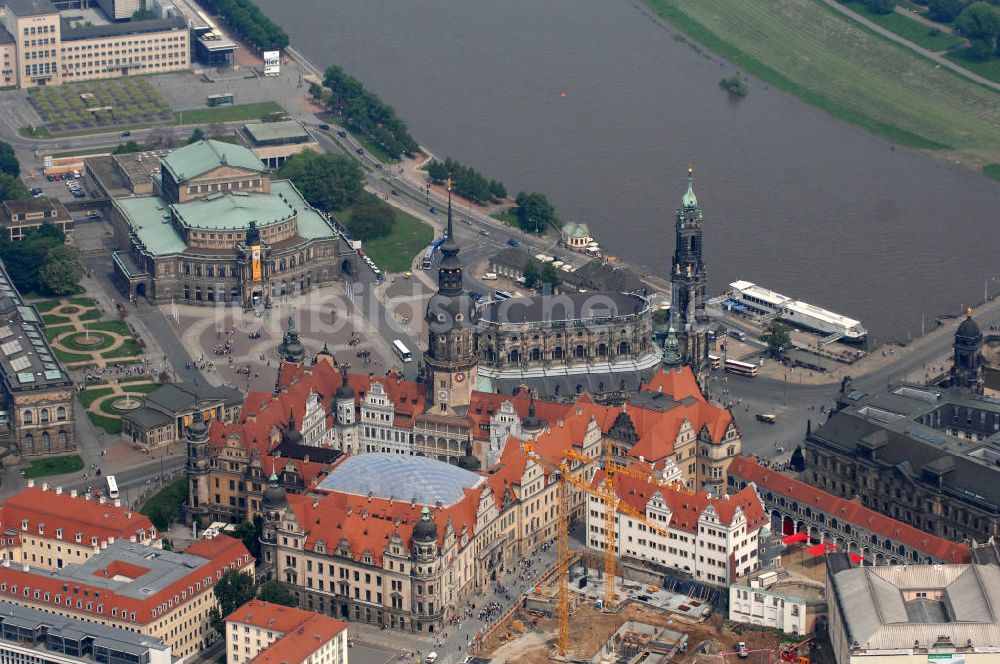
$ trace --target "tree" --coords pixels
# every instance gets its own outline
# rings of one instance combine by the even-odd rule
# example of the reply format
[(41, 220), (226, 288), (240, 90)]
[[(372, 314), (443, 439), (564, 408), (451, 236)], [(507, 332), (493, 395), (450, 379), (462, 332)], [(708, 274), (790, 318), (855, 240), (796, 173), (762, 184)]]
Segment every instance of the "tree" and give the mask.
[(131, 140), (125, 143), (120, 144), (112, 150), (112, 154), (122, 154), (140, 152), (144, 150), (143, 146), (133, 140)]
[(23, 182), (16, 176), (6, 173), (0, 173), (0, 200), (10, 200), (27, 198), (29, 195), (28, 191)]
[(42, 290), (39, 280), (39, 270), (51, 250), (64, 245), (65, 235), (51, 223), (44, 223), (40, 227), (30, 229), (21, 241), (11, 241), (4, 236), (0, 236), (0, 255), (6, 266), (14, 284), (21, 292)]
[(525, 280), (526, 287), (533, 288), (537, 285), (540, 279), (540, 271), (537, 263), (533, 260), (529, 260), (525, 265), (523, 271), (523, 277)]
[(786, 325), (776, 322), (772, 322), (765, 333), (759, 338), (768, 345), (769, 352), (772, 358), (779, 358), (783, 349), (791, 345), (790, 330)]
[(868, 10), (876, 14), (887, 15), (893, 13), (895, 9), (896, 0), (864, 0), (864, 3)]
[(224, 618), (241, 606), (255, 597), (257, 588), (254, 578), (250, 573), (234, 570), (230, 570), (216, 583), (213, 589), (219, 605), (214, 615), (210, 615), (210, 621), (220, 634), (225, 634), (225, 627)]
[(150, 150), (167, 149), (172, 148), (177, 141), (176, 131), (169, 127), (155, 129), (148, 134), (145, 144), (145, 149)]
[(515, 199), (515, 213), (522, 229), (529, 232), (542, 233), (550, 225), (558, 227), (562, 226), (555, 214), (554, 208), (544, 195), (539, 193), (520, 192)]
[(283, 168), (278, 171), (277, 177), (291, 180), (311, 205), (325, 211), (337, 211), (349, 206), (355, 202), (362, 191), (363, 183), (363, 168), (354, 160), (342, 154), (318, 153), (311, 150), (306, 150), (289, 158)]
[(297, 607), (297, 602), (294, 595), (281, 583), (277, 581), (269, 581), (260, 588), (258, 595), (258, 599), (275, 604), (278, 604), (291, 607)]
[(5, 142), (0, 142), (0, 173), (10, 175), (16, 177), (20, 175), (20, 164), (11, 145)]
[(205, 139), (205, 134), (201, 128), (195, 128), (190, 136), (187, 141), (189, 145)]
[(965, 7), (969, 4), (969, 0), (929, 0), (928, 5), (928, 17), (933, 20), (946, 23), (950, 23), (955, 20)]
[(350, 220), (348, 225), (351, 232), (354, 237), (363, 241), (386, 236), (391, 233), (395, 224), (395, 217), (393, 209), (388, 205), (373, 195), (367, 194), (361, 196), (352, 209)]
[(135, 22), (142, 21), (151, 20), (156, 18), (154, 14), (147, 9), (139, 9), (134, 12), (130, 20)]
[(260, 540), (262, 533), (263, 518), (257, 514), (252, 521), (243, 521), (234, 531), (233, 536), (242, 540), (247, 549), (254, 558), (259, 558), (260, 554)]
[(964, 9), (954, 22), (955, 28), (972, 42), (972, 52), (979, 59), (985, 60), (997, 53), (998, 39), (1000, 35), (1000, 10), (986, 2), (975, 2)]
[(560, 278), (557, 270), (552, 263), (546, 263), (542, 268), (539, 279), (540, 281), (553, 287), (558, 286), (560, 282)]
[(77, 293), (81, 290), (80, 283), (84, 273), (83, 267), (78, 254), (72, 249), (64, 245), (53, 247), (49, 250), (38, 271), (38, 278), (39, 284), (44, 291), (53, 295), (65, 295)]
[(805, 468), (805, 460), (801, 445), (798, 445), (792, 453), (789, 463), (789, 467), (796, 472), (802, 472)]

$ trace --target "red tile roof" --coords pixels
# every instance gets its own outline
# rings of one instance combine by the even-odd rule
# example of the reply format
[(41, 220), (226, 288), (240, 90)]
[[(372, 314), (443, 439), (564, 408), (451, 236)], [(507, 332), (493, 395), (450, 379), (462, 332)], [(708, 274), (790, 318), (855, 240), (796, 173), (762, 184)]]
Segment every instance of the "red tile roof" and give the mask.
[(282, 634), (283, 635), (251, 660), (251, 664), (287, 664), (304, 661), (319, 648), (333, 639), (347, 628), (346, 623), (327, 616), (295, 608), (265, 602), (255, 599), (240, 607), (226, 618), (227, 623), (231, 622), (250, 625)]
[[(729, 527), (739, 507), (747, 521), (749, 530), (756, 530), (767, 523), (767, 514), (755, 491), (749, 487), (733, 495), (713, 497), (704, 492), (693, 493), (680, 488), (674, 489), (662, 487), (652, 481), (618, 473), (614, 478), (614, 490), (620, 499), (639, 512), (645, 513), (647, 504), (655, 492), (659, 492), (672, 513), (670, 527), (692, 533), (697, 532), (700, 516), (710, 507), (714, 509), (722, 524)], [(605, 481), (606, 475), (603, 470), (598, 470), (593, 481), (595, 487)]]
[[(220, 535), (212, 539), (202, 540), (190, 546), (185, 552), (208, 559), (207, 563), (196, 569), (192, 569), (183, 578), (142, 599), (126, 596), (99, 586), (89, 586), (76, 580), (67, 580), (59, 577), (57, 573), (28, 571), (19, 565), (0, 566), (0, 598), (15, 603), (29, 603), (33, 605), (50, 605), (106, 619), (112, 616), (112, 608), (119, 610), (116, 619), (138, 625), (144, 625), (158, 619), (166, 611), (175, 610), (211, 587), (217, 580), (217, 576), (233, 569), (239, 570), (253, 566), (253, 559), (241, 541), (224, 535)], [(91, 608), (87, 610), (88, 602), (83, 600), (82, 606), (71, 608), (65, 604), (65, 598), (82, 599), (90, 597)], [(106, 572), (122, 562), (113, 560), (114, 551), (105, 551), (97, 556), (108, 556)], [(64, 586), (81, 588), (82, 593), (69, 595)], [(185, 599), (174, 602), (174, 596), (180, 597), (183, 592)], [(32, 595), (35, 590), (41, 591), (38, 599)], [(32, 592), (30, 599), (25, 591)], [(47, 592), (50, 600), (44, 599)], [(167, 602), (174, 604), (169, 609)], [(202, 590), (196, 590), (198, 583)]]
[(772, 469), (763, 467), (750, 457), (736, 457), (728, 468), (729, 475), (746, 482), (754, 482), (762, 493), (769, 491), (808, 506), (815, 511), (821, 511), (829, 517), (848, 522), (853, 526), (905, 545), (940, 561), (948, 563), (967, 563), (971, 561), (971, 551), (967, 545), (935, 536), (863, 506), (859, 500), (851, 500), (839, 497)]
[[(376, 565), (381, 565), (383, 551), (388, 544), (393, 532), (398, 531), (405, 547), (409, 547), (413, 528), (420, 519), (423, 506), (409, 501), (392, 500), (338, 492), (332, 492), (322, 497), (288, 494), (287, 501), (299, 524), (307, 534), (305, 550), (314, 550), (317, 543), (322, 541), (327, 552), (334, 551), (344, 537), (347, 541), (353, 558), (359, 561), (366, 550), (370, 552)], [(464, 489), (464, 497), (450, 506), (439, 508), (431, 506), (431, 518), (436, 522), (439, 546), (444, 543), (446, 525), (450, 522), (458, 538), (466, 527), (470, 541), (475, 531), (476, 517), (484, 485), (480, 483), (477, 487)]]
[[(5, 500), (0, 508), (0, 530), (11, 530), (55, 540), (57, 529), (62, 528), (62, 542), (76, 543), (76, 533), (82, 533), (81, 544), (90, 546), (93, 537), (97, 537), (99, 543), (110, 539), (127, 541), (134, 536), (139, 541), (146, 539), (158, 539), (159, 535), (149, 518), (130, 509), (94, 499), (89, 500), (81, 495), (74, 497), (68, 492), (57, 493), (55, 489), (46, 489), (37, 486), (26, 488)], [(21, 527), (24, 519), (29, 523), (26, 530)], [(39, 533), (39, 527), (44, 523), (44, 533)]]

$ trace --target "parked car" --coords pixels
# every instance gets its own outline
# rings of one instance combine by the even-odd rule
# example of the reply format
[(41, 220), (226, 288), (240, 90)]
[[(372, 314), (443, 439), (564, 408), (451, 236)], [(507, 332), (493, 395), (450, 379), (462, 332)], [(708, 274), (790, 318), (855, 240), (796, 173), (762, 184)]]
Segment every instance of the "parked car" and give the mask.
[(479, 232), (480, 235), (484, 236), (488, 236), (490, 235), (489, 231), (484, 229), (480, 229)]
[(771, 413), (758, 413), (756, 416), (757, 421), (764, 423), (772, 424), (776, 424), (776, 415)]
[(515, 239), (514, 238), (510, 238), (506, 242), (508, 246), (514, 247), (518, 247), (520, 243)]
[(331, 128), (329, 124), (322, 123), (318, 125), (318, 128), (322, 130), (327, 130), (327, 132)]
[(749, 658), (749, 651), (747, 647), (746, 643), (741, 641), (737, 645), (737, 649), (739, 658)]
[(119, 135), (122, 137), (127, 137), (131, 136), (131, 132), (129, 131), (124, 131)]
[(436, 208), (434, 207), (430, 207), (428, 211), (432, 214), (437, 214), (438, 212)]
[(347, 132), (343, 130), (337, 130), (337, 135), (342, 138), (346, 138), (347, 136)]
[(364, 149), (362, 148), (357, 148), (355, 152), (359, 155), (364, 155)]

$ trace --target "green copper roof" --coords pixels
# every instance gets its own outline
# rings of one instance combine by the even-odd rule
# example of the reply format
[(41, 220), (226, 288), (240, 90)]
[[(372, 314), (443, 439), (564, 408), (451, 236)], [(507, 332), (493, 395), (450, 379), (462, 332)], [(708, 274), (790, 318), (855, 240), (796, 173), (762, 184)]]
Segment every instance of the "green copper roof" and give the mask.
[(244, 131), (257, 143), (271, 143), (295, 140), (311, 140), (310, 136), (301, 123), (292, 120), (278, 122), (262, 123), (249, 123), (244, 125)]
[(662, 361), (665, 366), (676, 366), (680, 364), (682, 359), (679, 350), (679, 344), (673, 326), (670, 326), (668, 333), (663, 345)]
[(265, 172), (266, 169), (261, 161), (247, 147), (213, 140), (202, 140), (173, 151), (162, 159), (162, 163), (178, 182), (185, 181), (203, 174), (220, 166), (225, 165)]
[(686, 208), (694, 208), (698, 206), (698, 202), (693, 189), (693, 168), (689, 168), (688, 173), (688, 187), (686, 192), (682, 198), (682, 205)]
[(337, 234), (323, 215), (313, 208), (309, 206), (300, 193), (290, 181), (285, 180), (271, 181), (270, 191), (272, 196), (282, 195), (291, 206), (298, 211), (298, 235), (304, 239), (315, 239), (336, 236)]
[(260, 228), (287, 220), (295, 216), (295, 210), (289, 202), (274, 193), (220, 192), (199, 199), (172, 205), (171, 208), (183, 227), (193, 229), (245, 230), (249, 225), (251, 220), (255, 220)]
[(565, 224), (562, 229), (563, 234), (569, 237), (590, 237), (589, 227), (584, 223), (570, 221)]
[(151, 255), (160, 256), (182, 253), (186, 248), (184, 240), (170, 221), (170, 213), (164, 200), (155, 196), (119, 198), (114, 200), (114, 205), (118, 208), (133, 230), (138, 240)]

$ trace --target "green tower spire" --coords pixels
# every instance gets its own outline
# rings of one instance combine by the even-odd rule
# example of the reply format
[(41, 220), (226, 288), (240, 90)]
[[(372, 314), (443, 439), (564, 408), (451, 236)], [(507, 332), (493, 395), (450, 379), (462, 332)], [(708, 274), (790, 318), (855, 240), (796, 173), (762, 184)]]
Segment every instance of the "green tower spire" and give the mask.
[(699, 205), (693, 189), (693, 179), (694, 169), (689, 166), (687, 179), (688, 183), (688, 188), (682, 198), (682, 204), (684, 208), (695, 208)]
[(682, 359), (679, 350), (679, 343), (676, 336), (675, 329), (671, 326), (664, 341), (663, 346), (662, 362), (665, 366), (670, 367), (680, 366)]

